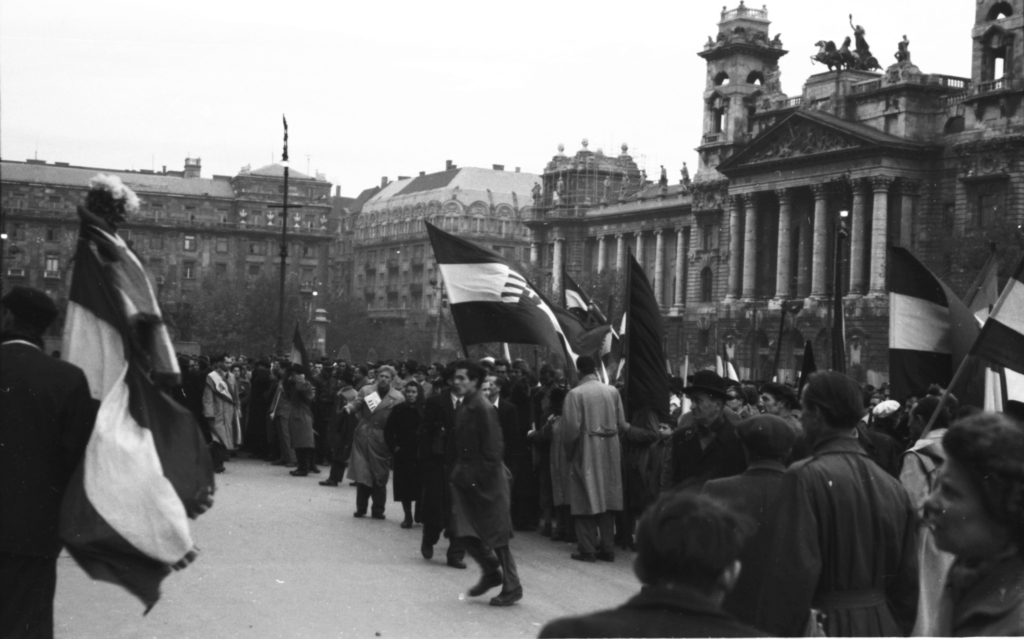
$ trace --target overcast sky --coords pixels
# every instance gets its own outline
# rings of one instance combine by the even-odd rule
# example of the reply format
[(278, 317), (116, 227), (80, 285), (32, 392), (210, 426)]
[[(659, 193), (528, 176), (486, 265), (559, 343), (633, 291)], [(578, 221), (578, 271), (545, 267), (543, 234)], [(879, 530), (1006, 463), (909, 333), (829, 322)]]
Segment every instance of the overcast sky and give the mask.
[[(617, 154), (622, 142), (651, 175), (664, 163), (673, 182), (684, 160), (695, 171), (706, 63), (695, 54), (716, 30), (722, 4), (678, 1), (613, 3), (549, 0), (508, 2), (431, 0), (376, 2), (230, 2), (182, 0), (164, 3), (63, 0), (0, 0), (0, 156), (14, 160), (33, 158), (115, 169), (181, 169), (185, 156), (201, 157), (204, 176), (236, 174), (243, 165), (262, 166), (281, 157), (281, 113), (289, 117), (292, 166), (299, 171), (321, 171), (349, 197), (387, 177), (442, 170), (448, 158), (461, 166), (489, 167), (493, 164), (540, 173), (561, 142), (573, 153), (586, 136), (592, 149)], [(810, 62), (817, 39), (841, 40), (851, 32), (846, 15), (852, 10), (879, 62), (888, 67), (901, 35), (908, 34), (913, 61), (925, 72), (969, 77), (974, 0), (863, 0), (843, 3), (777, 0), (768, 4), (771, 36), (780, 33), (787, 54), (781, 61), (783, 91), (798, 96), (807, 76), (825, 69)]]

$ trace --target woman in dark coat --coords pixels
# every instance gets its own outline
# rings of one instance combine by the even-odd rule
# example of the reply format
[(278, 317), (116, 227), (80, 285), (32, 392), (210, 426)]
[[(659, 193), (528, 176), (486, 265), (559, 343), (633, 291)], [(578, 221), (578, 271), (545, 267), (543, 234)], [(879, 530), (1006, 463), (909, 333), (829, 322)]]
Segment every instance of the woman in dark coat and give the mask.
[[(392, 467), (394, 480), (393, 487), (393, 500), (402, 503), (405, 517), (401, 525), (402, 528), (411, 528), (414, 522), (421, 523), (418, 503), (422, 487), (417, 458), (417, 430), (424, 420), (424, 394), (422, 386), (413, 380), (404, 385), (405, 402), (397, 406), (391, 411), (384, 429), (385, 441), (393, 456)], [(412, 507), (414, 501), (417, 505), (414, 519)]]

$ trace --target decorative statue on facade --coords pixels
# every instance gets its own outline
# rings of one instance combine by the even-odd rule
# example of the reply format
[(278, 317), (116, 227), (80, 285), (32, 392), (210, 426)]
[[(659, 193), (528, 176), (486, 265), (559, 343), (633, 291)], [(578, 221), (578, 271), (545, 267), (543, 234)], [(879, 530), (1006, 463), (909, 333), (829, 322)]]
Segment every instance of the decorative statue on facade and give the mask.
[(565, 184), (563, 178), (559, 177), (557, 181), (554, 196), (554, 200), (556, 204), (560, 204), (564, 196), (565, 188)]
[(534, 206), (535, 208), (540, 206), (541, 201), (542, 197), (542, 188), (540, 183), (534, 183), (532, 190), (532, 195)]
[(607, 201), (611, 183), (610, 177), (606, 176), (603, 183), (604, 188), (603, 201)]
[(681, 171), (681, 184), (685, 185), (689, 185), (691, 183), (691, 179), (688, 170), (686, 162), (684, 162)]
[(664, 165), (660, 165), (660, 169), (659, 186), (663, 188), (667, 187), (668, 183), (667, 177), (667, 173)]
[(819, 49), (817, 53), (811, 57), (812, 62), (817, 62), (826, 65), (830, 71), (841, 70), (843, 65), (843, 61), (833, 41), (820, 40), (815, 43)]
[(627, 190), (630, 183), (630, 178), (627, 172), (623, 171), (622, 179), (620, 184), (620, 188), (619, 199), (623, 201), (626, 197)]
[(876, 58), (871, 54), (869, 46), (865, 39), (866, 31), (861, 25), (854, 25), (850, 14), (850, 24), (854, 31), (855, 48), (851, 51), (851, 39), (848, 35), (844, 40), (842, 46), (837, 49), (834, 41), (819, 40), (815, 43), (819, 51), (811, 57), (812, 61), (826, 65), (830, 71), (846, 69), (870, 71), (882, 68)]
[(894, 55), (898, 63), (909, 63), (911, 58), (909, 50), (909, 41), (906, 35), (904, 34), (901, 41), (897, 43), (898, 49)]

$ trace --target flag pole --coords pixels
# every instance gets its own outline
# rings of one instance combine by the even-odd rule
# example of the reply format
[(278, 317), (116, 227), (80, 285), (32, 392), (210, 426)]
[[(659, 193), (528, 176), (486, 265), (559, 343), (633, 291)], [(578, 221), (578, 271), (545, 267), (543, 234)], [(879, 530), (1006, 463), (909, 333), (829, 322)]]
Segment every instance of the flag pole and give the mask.
[(967, 362), (975, 357), (971, 355), (967, 355), (962, 361), (949, 385), (946, 388), (940, 398), (939, 403), (931, 415), (927, 424), (918, 439), (922, 439), (927, 436), (932, 429), (939, 413), (947, 401), (953, 387), (955, 387), (966, 368)]

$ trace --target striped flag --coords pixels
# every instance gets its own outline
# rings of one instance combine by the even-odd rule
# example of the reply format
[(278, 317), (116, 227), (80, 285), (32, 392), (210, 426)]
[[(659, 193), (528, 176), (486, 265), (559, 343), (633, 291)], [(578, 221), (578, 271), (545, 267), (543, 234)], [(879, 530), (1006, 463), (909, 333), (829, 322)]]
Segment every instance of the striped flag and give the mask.
[(497, 253), (445, 232), (426, 222), (432, 247), (442, 277), (457, 331), (464, 346), (490, 342), (505, 342), (545, 346), (556, 352), (565, 352), (569, 366), (575, 367), (576, 353), (552, 306), (522, 275)]
[(597, 319), (592, 313), (591, 308), (592, 303), (590, 299), (582, 289), (567, 273), (563, 273), (563, 285), (564, 307), (578, 317), (578, 319), (586, 324), (591, 323), (595, 323)]
[(60, 536), (70, 553), (91, 577), (123, 586), (150, 608), (158, 601), (160, 583), (167, 574), (190, 563), (197, 556), (187, 520), (205, 510), (214, 489), (212, 465), (204, 439), (192, 415), (166, 395), (150, 380), (161, 376), (174, 379), (179, 373), (156, 298), (141, 263), (111, 227), (98, 217), (80, 207), (81, 224), (69, 296), (64, 336), (66, 359), (84, 370), (94, 398), (100, 402), (95, 427), (81, 465), (75, 470), (62, 503)]
[[(948, 387), (955, 372), (967, 355), (979, 332), (977, 321), (971, 312), (949, 287), (934, 275), (903, 247), (890, 247), (890, 298), (889, 363), (892, 395), (901, 401), (913, 392), (928, 388), (932, 384)], [(958, 396), (962, 402), (973, 403), (981, 399), (972, 400)]]
[(802, 397), (802, 391), (804, 386), (808, 383), (810, 375), (817, 371), (813, 350), (813, 345), (811, 340), (806, 340), (802, 362), (800, 376), (798, 383), (798, 397)]
[(1006, 284), (971, 349), (969, 354), (978, 356), (991, 363), (999, 365), (1018, 373), (1024, 374), (1024, 258), (1022, 258)]
[(625, 406), (627, 422), (638, 410), (644, 407), (664, 420), (670, 417), (669, 401), (669, 376), (666, 370), (663, 343), (664, 330), (662, 316), (652, 288), (640, 264), (631, 255), (627, 267), (626, 313), (629, 328), (625, 338), (626, 379)]
[(290, 362), (294, 364), (301, 364), (307, 377), (311, 374), (309, 358), (300, 333), (298, 320), (296, 322), (293, 334), (293, 340), (292, 349), (290, 355)]

